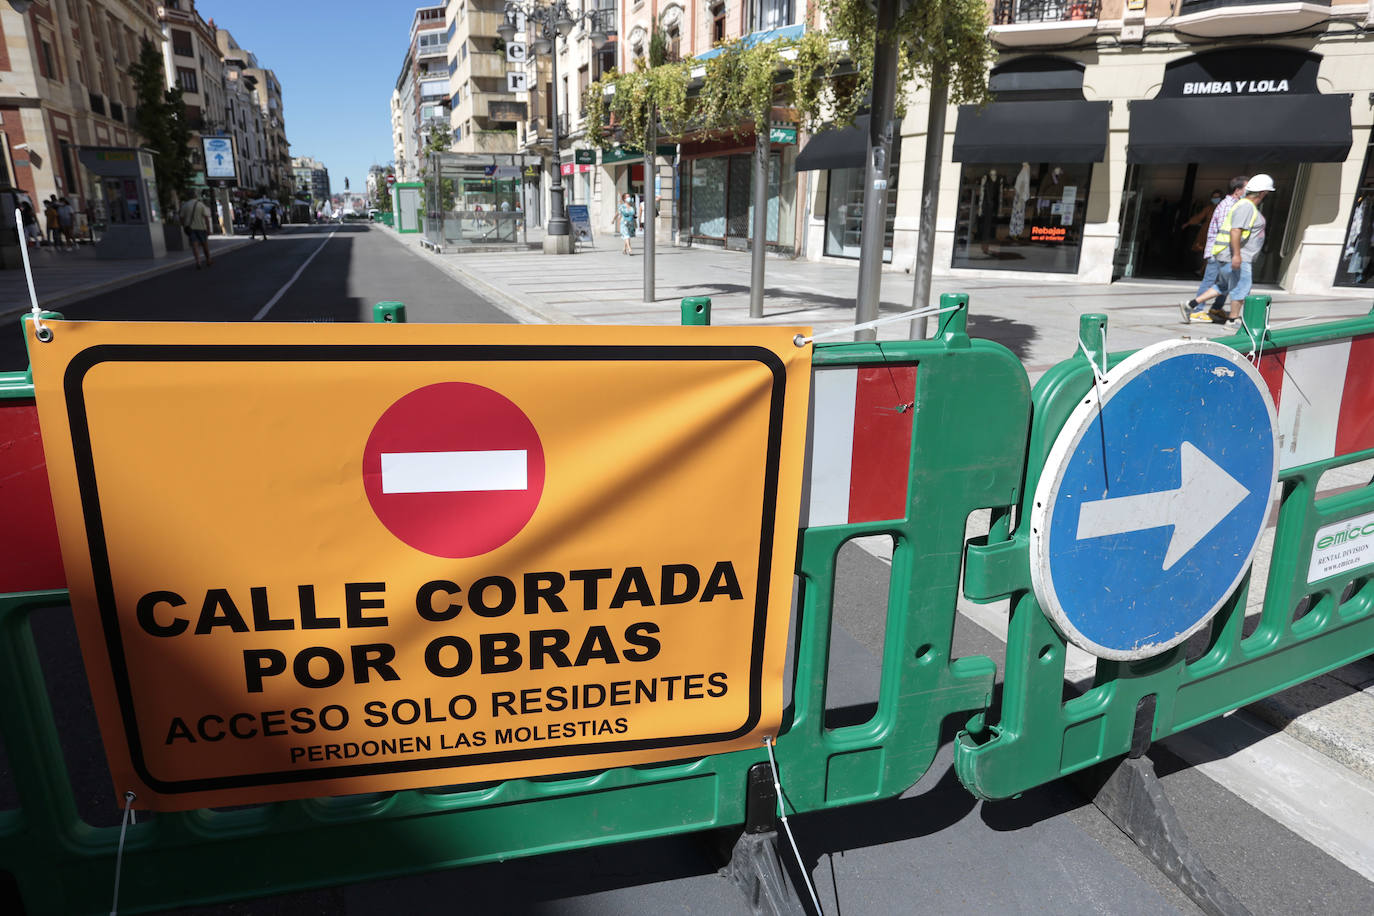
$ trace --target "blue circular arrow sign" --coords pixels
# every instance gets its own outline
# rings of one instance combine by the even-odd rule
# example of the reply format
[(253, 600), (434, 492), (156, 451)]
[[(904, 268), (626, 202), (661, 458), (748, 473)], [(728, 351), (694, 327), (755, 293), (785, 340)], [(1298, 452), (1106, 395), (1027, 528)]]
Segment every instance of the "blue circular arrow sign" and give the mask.
[(1119, 660), (1143, 659), (1178, 645), (1203, 626), (1235, 590), (1248, 567), (1263, 529), (1278, 468), (1275, 410), (1267, 388), (1253, 365), (1236, 351), (1210, 341), (1168, 341), (1140, 350), (1110, 371), (1101, 384), (1101, 404), (1095, 389), (1081, 401), (1056, 439), (1042, 470), (1030, 515), (1031, 572), (1034, 591), (1044, 611), (1065, 638), (1098, 657)]

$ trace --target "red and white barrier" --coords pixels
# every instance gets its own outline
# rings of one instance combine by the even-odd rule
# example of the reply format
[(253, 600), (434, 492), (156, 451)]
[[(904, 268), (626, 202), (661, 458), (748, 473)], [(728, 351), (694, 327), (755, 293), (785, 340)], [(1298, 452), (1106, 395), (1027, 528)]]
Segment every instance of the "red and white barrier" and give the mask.
[(809, 491), (803, 506), (803, 528), (904, 518), (906, 510), (917, 367), (913, 364), (887, 366), (820, 368), (814, 372), (813, 407), (809, 437)]
[[(1361, 336), (1263, 352), (1259, 369), (1275, 402), (1278, 415), (1280, 470), (1286, 469), (1374, 447), (1374, 336)], [(1215, 405), (1216, 409), (1225, 411), (1225, 405)]]

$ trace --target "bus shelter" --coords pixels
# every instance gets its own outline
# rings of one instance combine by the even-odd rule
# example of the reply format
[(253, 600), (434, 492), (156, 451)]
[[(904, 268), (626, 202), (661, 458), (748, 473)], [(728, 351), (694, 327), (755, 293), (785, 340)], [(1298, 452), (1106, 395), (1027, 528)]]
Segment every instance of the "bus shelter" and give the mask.
[(478, 154), (438, 152), (431, 154), (425, 179), (425, 217), (423, 229), (427, 242), (439, 249), (464, 248), (495, 245), (517, 246), (527, 244), (524, 165), (538, 165), (538, 158), (512, 154)]

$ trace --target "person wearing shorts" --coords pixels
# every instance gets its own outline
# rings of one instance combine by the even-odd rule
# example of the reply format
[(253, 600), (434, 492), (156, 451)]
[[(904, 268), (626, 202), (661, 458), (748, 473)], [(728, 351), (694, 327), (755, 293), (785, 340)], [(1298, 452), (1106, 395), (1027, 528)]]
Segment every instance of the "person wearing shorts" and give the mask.
[(1266, 221), (1258, 206), (1275, 188), (1272, 177), (1266, 174), (1257, 174), (1250, 179), (1246, 187), (1246, 195), (1228, 211), (1218, 230), (1212, 252), (1213, 260), (1219, 263), (1218, 285), (1195, 299), (1200, 306), (1208, 300), (1228, 301), (1227, 309), (1215, 304), (1205, 311), (1200, 309), (1190, 315), (1190, 321), (1223, 324), (1239, 318), (1244, 300), (1251, 290), (1254, 260), (1264, 246)]
[[(181, 222), (191, 248), (196, 269), (212, 265), (208, 243), (211, 217), (208, 206), (197, 197), (191, 197), (178, 209), (178, 216)], [(204, 256), (203, 266), (201, 256), (202, 252)]]

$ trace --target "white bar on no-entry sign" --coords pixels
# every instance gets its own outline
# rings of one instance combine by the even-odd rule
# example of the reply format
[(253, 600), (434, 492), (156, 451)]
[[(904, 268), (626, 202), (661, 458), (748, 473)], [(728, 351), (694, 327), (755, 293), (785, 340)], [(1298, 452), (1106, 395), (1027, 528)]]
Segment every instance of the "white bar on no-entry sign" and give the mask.
[(527, 467), (527, 450), (460, 451), (381, 453), (382, 492), (386, 494), (413, 493), (524, 490), (528, 488)]

